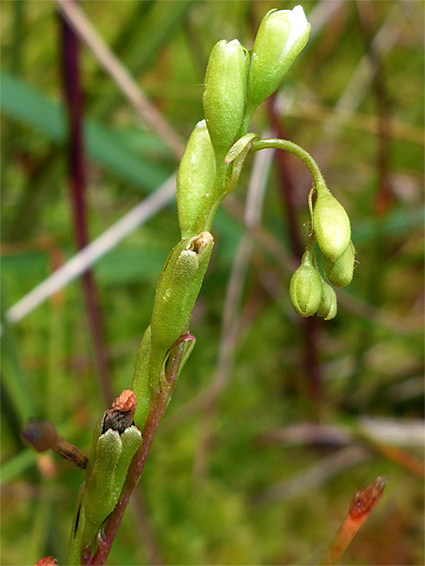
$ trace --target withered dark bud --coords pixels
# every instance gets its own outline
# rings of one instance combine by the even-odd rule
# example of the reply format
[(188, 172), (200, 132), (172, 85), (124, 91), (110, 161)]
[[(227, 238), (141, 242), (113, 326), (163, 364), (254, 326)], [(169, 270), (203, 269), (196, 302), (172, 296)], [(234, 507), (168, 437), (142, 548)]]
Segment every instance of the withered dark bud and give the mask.
[(38, 452), (42, 452), (51, 449), (56, 445), (58, 434), (56, 430), (51, 423), (40, 419), (30, 418), (21, 433), (22, 437)]
[(21, 433), (22, 437), (38, 452), (43, 452), (50, 449), (77, 466), (85, 469), (87, 464), (87, 457), (76, 447), (62, 438), (57, 432), (54, 426), (47, 421), (39, 419), (30, 418)]
[(115, 398), (113, 402), (111, 408), (105, 411), (102, 432), (102, 434), (111, 429), (118, 432), (121, 435), (126, 429), (134, 424), (134, 416), (137, 404), (136, 394), (131, 390), (124, 390), (119, 397)]

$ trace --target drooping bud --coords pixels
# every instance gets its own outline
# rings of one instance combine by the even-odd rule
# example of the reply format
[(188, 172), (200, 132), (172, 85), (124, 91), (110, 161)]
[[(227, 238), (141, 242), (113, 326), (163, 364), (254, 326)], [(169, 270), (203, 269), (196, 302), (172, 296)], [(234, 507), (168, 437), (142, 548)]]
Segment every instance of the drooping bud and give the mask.
[(322, 280), (322, 299), (316, 314), (319, 317), (329, 320), (333, 319), (336, 315), (337, 311), (337, 298), (335, 292), (332, 287)]
[(230, 148), (239, 130), (243, 118), (245, 106), (247, 77), (249, 64), (249, 53), (237, 40), (227, 41), (221, 40), (212, 49), (206, 72), (203, 99), (204, 114), (214, 151), (218, 154), (224, 156)]
[(301, 264), (293, 274), (290, 281), (290, 300), (295, 310), (300, 316), (305, 317), (311, 316), (316, 313), (320, 305), (322, 298), (322, 285), (321, 278), (314, 264), (313, 257), (313, 252), (308, 246), (302, 258)]
[(351, 283), (353, 276), (355, 256), (355, 249), (353, 243), (350, 241), (344, 253), (334, 262), (324, 256), (322, 264), (324, 273), (329, 282), (333, 284), (336, 287), (345, 287)]
[(297, 6), (291, 10), (272, 10), (267, 13), (260, 24), (255, 40), (251, 57), (251, 63), (248, 81), (248, 105), (255, 108), (273, 93), (278, 87), (283, 77), (307, 43), (310, 35), (310, 25), (307, 21), (302, 6)]
[(204, 209), (206, 203), (211, 196), (211, 191), (214, 183), (215, 167), (214, 153), (205, 120), (198, 122), (189, 139), (179, 167), (177, 178), (177, 199), (178, 219), (182, 238), (190, 238), (200, 231), (195, 229), (196, 222)]
[(336, 261), (346, 250), (351, 238), (351, 229), (349, 217), (343, 207), (324, 185), (318, 190), (313, 212), (313, 228), (318, 245), (323, 255), (327, 258)]

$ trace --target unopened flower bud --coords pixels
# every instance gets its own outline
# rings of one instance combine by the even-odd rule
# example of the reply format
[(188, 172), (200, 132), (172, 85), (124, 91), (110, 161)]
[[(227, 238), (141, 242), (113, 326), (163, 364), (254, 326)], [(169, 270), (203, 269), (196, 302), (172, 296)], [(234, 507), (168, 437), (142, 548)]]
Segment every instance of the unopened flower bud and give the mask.
[(271, 95), (278, 87), (283, 77), (307, 43), (310, 35), (310, 25), (307, 21), (302, 6), (297, 6), (291, 10), (271, 10), (266, 14), (261, 23), (256, 36), (252, 52), (250, 69), (248, 81), (248, 105), (255, 107)]
[(290, 296), (291, 302), (295, 310), (300, 316), (305, 317), (311, 316), (315, 314), (320, 305), (322, 297), (322, 285), (321, 278), (316, 268), (313, 263), (311, 252), (307, 249), (303, 256), (301, 264), (293, 274), (290, 281)]
[(344, 208), (330, 192), (326, 187), (322, 188), (318, 192), (313, 213), (313, 228), (318, 245), (323, 255), (327, 258), (336, 261), (346, 250), (351, 238), (351, 230), (349, 218)]
[(323, 256), (323, 260), (322, 264), (324, 273), (328, 281), (336, 287), (345, 287), (351, 283), (353, 276), (355, 256), (355, 249), (353, 243), (350, 241), (345, 251), (335, 262)]
[(206, 125), (205, 120), (201, 120), (195, 127), (189, 139), (179, 167), (177, 178), (177, 201), (178, 217), (182, 238), (190, 238), (200, 231), (195, 229), (196, 222), (203, 211), (206, 203), (210, 197), (212, 188), (214, 183), (215, 167), (214, 153)]
[(326, 320), (330, 320), (334, 318), (337, 312), (337, 298), (335, 292), (332, 287), (322, 280), (322, 299), (316, 314), (317, 316), (325, 319)]
[(203, 96), (203, 105), (205, 118), (213, 147), (216, 153), (224, 156), (230, 148), (239, 130), (244, 115), (247, 77), (249, 64), (249, 53), (237, 40), (227, 41), (221, 40), (213, 47), (208, 64), (205, 77), (205, 84)]

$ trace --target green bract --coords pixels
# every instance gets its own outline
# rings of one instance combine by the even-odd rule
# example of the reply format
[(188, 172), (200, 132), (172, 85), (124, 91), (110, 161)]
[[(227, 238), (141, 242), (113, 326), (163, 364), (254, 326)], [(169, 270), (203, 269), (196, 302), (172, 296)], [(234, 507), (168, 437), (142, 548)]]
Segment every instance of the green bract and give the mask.
[(92, 445), (87, 465), (85, 479), (80, 491), (79, 502), (71, 536), (68, 564), (81, 564), (81, 549), (90, 544), (107, 518), (114, 509), (117, 503), (127, 476), (129, 466), (137, 450), (142, 445), (142, 437), (140, 431), (134, 426), (127, 427), (121, 435), (116, 431), (109, 429), (101, 435), (104, 419), (103, 415), (96, 424), (93, 435)]
[(306, 19), (302, 6), (297, 6), (291, 10), (270, 10), (263, 19), (258, 30), (251, 55), (251, 62), (248, 80), (247, 106), (254, 108), (271, 95), (278, 87), (283, 77), (307, 43), (310, 35), (310, 26)]
[(203, 232), (195, 237), (179, 242), (170, 253), (164, 265), (157, 285), (151, 323), (151, 341), (150, 374), (151, 386), (158, 386), (156, 382), (160, 375), (160, 371), (167, 352), (180, 336), (187, 331), (195, 302), (198, 296), (211, 254), (214, 241), (212, 235), (208, 232)]
[(313, 213), (313, 228), (318, 245), (322, 253), (325, 257), (334, 261), (338, 259), (346, 250), (351, 238), (351, 230), (349, 218), (344, 208), (330, 192), (326, 187), (322, 188), (318, 191)]
[(246, 86), (249, 62), (249, 53), (237, 40), (229, 41), (221, 40), (213, 47), (209, 60), (205, 77), (203, 100), (204, 115), (214, 150), (220, 157), (225, 155), (231, 146), (240, 128), (244, 114), (246, 94)]
[(199, 217), (205, 209), (208, 201), (211, 197), (211, 192), (214, 183), (215, 169), (214, 151), (212, 147), (205, 120), (201, 120), (195, 127), (189, 139), (179, 167), (177, 178), (177, 201), (178, 217), (182, 238), (189, 238), (200, 232), (196, 228), (196, 223)]
[(291, 277), (290, 284), (290, 297), (292, 305), (298, 314), (303, 317), (313, 316), (318, 309), (322, 299), (322, 285), (321, 278), (313, 263), (311, 252), (307, 249), (303, 256), (301, 264)]
[[(104, 520), (113, 510), (117, 502), (123, 486), (131, 460), (142, 442), (141, 432), (134, 426), (130, 426), (120, 435), (117, 431), (110, 429), (96, 439), (95, 435), (99, 430), (97, 425), (95, 432), (86, 472), (84, 492), (82, 502), (87, 523), (92, 526), (95, 531), (99, 529)], [(100, 418), (101, 424), (104, 418)]]
[(317, 316), (325, 319), (326, 320), (330, 320), (336, 316), (337, 310), (337, 300), (335, 292), (332, 287), (322, 280), (322, 299), (316, 314)]
[(232, 191), (236, 188), (243, 165), (255, 140), (258, 139), (258, 134), (248, 133), (240, 138), (235, 143), (230, 149), (223, 162), (229, 166), (226, 172), (225, 188), (225, 192), (228, 193)]
[(336, 287), (343, 287), (348, 285), (351, 283), (353, 276), (355, 256), (355, 249), (353, 243), (350, 241), (344, 253), (334, 262), (324, 256), (322, 264), (324, 273), (329, 282), (333, 284)]

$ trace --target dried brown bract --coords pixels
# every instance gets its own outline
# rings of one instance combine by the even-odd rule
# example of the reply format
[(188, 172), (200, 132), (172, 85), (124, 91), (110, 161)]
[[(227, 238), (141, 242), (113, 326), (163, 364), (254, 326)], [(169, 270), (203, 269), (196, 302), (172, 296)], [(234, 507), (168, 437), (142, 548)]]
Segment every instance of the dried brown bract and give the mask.
[(366, 514), (370, 513), (380, 498), (386, 483), (387, 476), (380, 476), (373, 482), (355, 493), (349, 508), (349, 514), (353, 519), (357, 519)]

